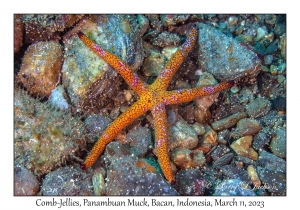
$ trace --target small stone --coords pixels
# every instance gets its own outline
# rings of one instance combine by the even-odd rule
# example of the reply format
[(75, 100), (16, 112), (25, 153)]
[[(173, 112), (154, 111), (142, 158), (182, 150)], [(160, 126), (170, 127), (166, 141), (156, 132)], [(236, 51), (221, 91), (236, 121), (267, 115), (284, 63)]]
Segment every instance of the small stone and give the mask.
[(282, 63), (277, 67), (278, 73), (279, 74), (283, 74), (286, 70), (286, 63)]
[(154, 38), (150, 41), (154, 44), (153, 45), (160, 47), (174, 46), (178, 46), (180, 42), (180, 37), (176, 34), (170, 33), (166, 31), (165, 31), (161, 33), (156, 37)]
[(253, 45), (254, 41), (254, 37), (252, 35), (248, 35), (240, 34), (242, 35), (238, 35), (235, 39), (240, 42), (245, 43), (252, 45)]
[(234, 86), (230, 88), (230, 91), (235, 94), (235, 93), (239, 92), (240, 89), (238, 88), (240, 87)]
[(286, 81), (286, 77), (282, 75), (278, 75), (277, 79), (278, 83), (283, 84), (281, 85), (285, 85)]
[(286, 115), (280, 115), (277, 110), (272, 110), (271, 112), (262, 118), (260, 120), (261, 125), (266, 126), (270, 127), (268, 128), (273, 128), (274, 126), (278, 127), (283, 126), (286, 122)]
[(214, 196), (254, 196), (256, 195), (249, 185), (248, 185), (243, 181), (239, 179), (230, 179), (228, 180), (224, 180), (218, 184), (215, 188)]
[(272, 108), (278, 111), (286, 111), (286, 100), (285, 98), (281, 96), (277, 96), (276, 98), (271, 101), (272, 105)]
[(249, 176), (248, 175), (247, 171), (244, 170), (237, 166), (227, 165), (223, 166), (222, 165), (221, 170), (220, 168), (222, 174), (226, 176), (230, 179), (239, 179), (243, 181), (248, 184), (250, 184), (251, 181)]
[(206, 161), (204, 156), (202, 152), (198, 150), (190, 150), (186, 148), (178, 148), (173, 151), (172, 152), (171, 158), (175, 165), (182, 169), (192, 168), (202, 166)]
[(286, 58), (286, 36), (284, 33), (280, 38), (280, 43), (279, 41), (278, 47), (281, 51), (281, 55), (285, 60)]
[(51, 90), (51, 94), (48, 99), (53, 106), (58, 108), (62, 110), (67, 110), (69, 107), (69, 105), (67, 101), (67, 95), (65, 91), (64, 86), (60, 85), (55, 88), (56, 89)]
[(277, 43), (274, 42), (272, 43), (267, 47), (266, 54), (277, 54), (275, 53), (279, 50), (278, 49)]
[(233, 142), (230, 146), (237, 154), (243, 156), (243, 157), (247, 157), (253, 160), (257, 160), (258, 159), (258, 155), (253, 148), (250, 147), (252, 143), (252, 136), (245, 136)]
[(246, 167), (250, 165), (255, 165), (256, 163), (257, 162), (249, 158), (238, 155), (235, 157), (236, 161), (242, 163), (243, 167)]
[(285, 32), (286, 34), (286, 24), (280, 23), (276, 23), (275, 27), (274, 28), (274, 33), (279, 36), (282, 36)]
[(234, 156), (234, 154), (233, 153), (229, 153), (227, 154), (226, 154), (223, 156), (219, 158), (215, 161), (214, 160), (213, 167), (219, 169), (223, 166), (226, 165), (228, 165), (230, 163)]
[(152, 46), (148, 44), (145, 44), (145, 51), (148, 56), (145, 59), (142, 68), (142, 70), (146, 76), (157, 76), (163, 68), (167, 59), (166, 57)]
[(262, 71), (265, 72), (269, 72), (270, 71), (268, 67), (267, 66), (263, 66), (262, 64)]
[(26, 195), (31, 196), (36, 196), (39, 191), (39, 183), (37, 179), (30, 171), (23, 167), (14, 167), (14, 195), (17, 196), (22, 196)]
[(183, 170), (180, 170), (176, 175), (176, 184), (175, 186), (176, 190), (181, 194), (179, 195), (188, 196), (203, 196), (205, 192), (207, 184), (207, 180), (205, 178), (201, 173), (199, 169), (187, 169)]
[(195, 107), (197, 108), (194, 108), (194, 112), (193, 112), (195, 120), (199, 123), (201, 124), (205, 124), (209, 123), (209, 122), (211, 118), (211, 114), (210, 110), (206, 109), (208, 110), (204, 110), (200, 108)]
[(205, 128), (206, 132), (201, 138), (200, 142), (200, 146), (197, 148), (200, 150), (205, 154), (211, 150), (214, 146), (218, 145), (217, 137), (218, 138), (216, 131), (215, 131), (208, 125), (206, 125)]
[(261, 184), (261, 182), (259, 178), (256, 170), (254, 166), (253, 165), (249, 165), (247, 168), (247, 171), (252, 183), (255, 187), (259, 187)]
[(228, 129), (224, 129), (226, 130), (223, 130), (219, 132), (218, 133), (218, 142), (223, 144), (226, 145), (228, 140), (230, 139), (230, 131)]
[(92, 173), (89, 171), (82, 171), (79, 166), (66, 166), (68, 167), (63, 167), (49, 173), (48, 173), (43, 181), (41, 189), (42, 195), (47, 196), (89, 196), (93, 195), (92, 178)]
[(286, 130), (283, 128), (278, 128), (276, 129), (275, 130), (275, 135), (272, 139), (271, 141), (270, 148), (273, 154), (277, 155), (277, 156), (282, 158), (286, 158)]
[(160, 17), (161, 21), (164, 26), (168, 26), (177, 25), (175, 24), (181, 23), (187, 20), (188, 19), (190, 15), (186, 14), (177, 14), (179, 15), (171, 14), (168, 14), (164, 15), (160, 15)]
[(270, 128), (266, 127), (265, 127), (261, 130), (254, 136), (253, 141), (253, 148), (258, 151), (261, 149), (262, 149), (266, 146), (269, 145), (270, 141), (272, 137), (272, 133)]
[(99, 196), (101, 196), (106, 195), (105, 178), (106, 173), (104, 168), (96, 168), (92, 177), (93, 188), (94, 190), (94, 195)]
[(259, 42), (256, 42), (253, 47), (254, 47), (255, 51), (262, 55), (265, 55), (266, 53), (266, 48), (263, 43)]
[(257, 171), (262, 182), (264, 187), (270, 192), (273, 194), (271, 195), (276, 195), (285, 196), (286, 194), (286, 172), (276, 171), (265, 169), (266, 168), (257, 167)]
[(229, 128), (233, 126), (241, 119), (247, 117), (247, 114), (244, 112), (238, 112), (240, 113), (236, 113), (226, 118), (222, 119), (218, 121), (213, 122), (211, 125), (214, 130), (218, 131), (223, 130)]
[(130, 151), (131, 153), (137, 155), (135, 156), (141, 157), (145, 155), (148, 150), (152, 148), (151, 133), (149, 128), (143, 127), (138, 126), (128, 132), (125, 142), (130, 145)]
[(246, 111), (249, 116), (249, 117), (253, 118), (257, 118), (262, 117), (268, 114), (268, 113), (271, 109), (271, 105), (270, 101), (266, 99), (261, 97), (262, 98), (257, 98), (251, 102), (247, 105), (245, 107)]
[(230, 16), (228, 19), (228, 24), (231, 25), (237, 25), (238, 23), (238, 17), (234, 16)]
[(251, 87), (251, 89), (247, 87), (243, 87), (241, 91), (240, 91), (238, 96), (240, 104), (245, 105), (250, 102), (254, 100), (253, 90)]
[(61, 45), (59, 43), (52, 41), (48, 42), (38, 42), (31, 45), (27, 49), (23, 58), (22, 65), (21, 69), (18, 76), (23, 84), (32, 95), (43, 97), (49, 97), (51, 91), (56, 87), (60, 80), (60, 74), (61, 68), (63, 61), (63, 53)]
[(273, 55), (265, 55), (264, 58), (264, 64), (267, 65), (268, 65), (272, 64), (274, 56), (273, 58)]
[(201, 135), (203, 135), (205, 132), (205, 127), (201, 124), (197, 122), (196, 121), (193, 125), (192, 123), (192, 127), (193, 127), (195, 131), (198, 136)]
[(282, 159), (271, 153), (267, 152), (263, 150), (259, 151), (259, 158), (257, 161), (257, 165), (267, 169), (270, 170), (276, 171), (277, 170), (284, 172), (286, 171), (286, 161)]
[(258, 133), (262, 128), (260, 124), (257, 120), (248, 118), (245, 118), (238, 121), (236, 129), (232, 132), (231, 131), (231, 135), (233, 138), (237, 138), (248, 135), (252, 135)]
[(255, 40), (258, 42), (259, 41), (265, 36), (269, 33), (268, 32), (265, 28), (260, 27), (258, 28), (257, 29), (257, 35)]

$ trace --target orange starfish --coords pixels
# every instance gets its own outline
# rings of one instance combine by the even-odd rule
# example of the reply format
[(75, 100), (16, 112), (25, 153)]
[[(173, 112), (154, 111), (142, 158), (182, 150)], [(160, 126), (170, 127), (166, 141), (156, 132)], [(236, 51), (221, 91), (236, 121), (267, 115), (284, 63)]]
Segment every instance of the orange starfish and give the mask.
[(188, 35), (187, 39), (181, 47), (174, 54), (160, 73), (154, 83), (149, 85), (142, 81), (137, 74), (133, 72), (129, 66), (117, 56), (107, 51), (92, 41), (80, 31), (77, 36), (82, 40), (82, 42), (121, 74), (127, 83), (139, 96), (139, 100), (136, 102), (107, 127), (106, 129), (95, 144), (85, 161), (81, 166), (82, 169), (86, 169), (92, 166), (96, 161), (105, 148), (108, 143), (112, 141), (121, 130), (150, 109), (153, 116), (157, 153), (158, 157), (158, 161), (167, 180), (173, 184), (175, 181), (172, 171), (168, 154), (167, 141), (167, 119), (165, 106), (190, 101), (198, 97), (212, 94), (233, 86), (233, 81), (230, 81), (210, 86), (203, 86), (190, 89), (183, 89), (171, 91), (166, 90), (173, 76), (195, 45), (197, 37), (197, 28), (194, 26)]

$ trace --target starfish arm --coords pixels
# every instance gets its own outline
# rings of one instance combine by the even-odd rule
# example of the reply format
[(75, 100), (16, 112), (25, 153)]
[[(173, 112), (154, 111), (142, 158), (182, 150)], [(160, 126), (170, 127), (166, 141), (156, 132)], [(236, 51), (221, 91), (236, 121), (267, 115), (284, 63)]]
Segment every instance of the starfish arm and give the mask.
[(162, 70), (153, 84), (153, 86), (160, 90), (166, 90), (173, 76), (179, 68), (188, 54), (194, 47), (196, 42), (197, 34), (197, 30), (196, 26), (194, 26), (189, 34), (187, 39), (181, 47), (175, 52), (171, 58), (167, 63), (163, 70)]
[(190, 101), (198, 97), (209, 95), (223, 90), (231, 87), (234, 85), (234, 81), (231, 80), (214, 85), (202, 86), (190, 89), (183, 89), (171, 91), (166, 92), (165, 99), (163, 99), (167, 102), (164, 104), (176, 104)]
[(80, 32), (79, 31), (78, 36), (83, 43), (100, 57), (103, 59), (111, 66), (119, 72), (126, 82), (136, 93), (140, 95), (144, 92), (148, 85), (142, 81), (136, 73), (130, 68), (128, 64), (125, 63), (122, 59), (115, 55), (102, 48), (102, 47), (98, 45), (91, 40), (84, 34)]
[(156, 142), (156, 148), (158, 156), (158, 161), (160, 165), (164, 175), (169, 182), (174, 183), (175, 179), (172, 172), (169, 158), (168, 154), (167, 141), (167, 134), (168, 136), (167, 127), (167, 120), (165, 107), (163, 103), (154, 106), (153, 110), (152, 108), (152, 113), (154, 121), (155, 136)]
[(122, 114), (114, 121), (110, 124), (102, 134), (96, 143), (87, 157), (85, 161), (81, 166), (82, 169), (86, 169), (92, 166), (96, 161), (105, 148), (108, 143), (110, 143), (121, 130), (147, 111), (149, 110), (149, 108), (145, 106), (143, 101), (140, 100), (135, 103)]

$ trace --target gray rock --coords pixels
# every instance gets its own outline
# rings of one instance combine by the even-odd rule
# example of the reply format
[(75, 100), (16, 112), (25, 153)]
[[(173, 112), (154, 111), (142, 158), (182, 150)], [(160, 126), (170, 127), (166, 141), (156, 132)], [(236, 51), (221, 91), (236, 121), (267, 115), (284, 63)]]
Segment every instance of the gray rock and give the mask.
[(282, 128), (278, 127), (280, 128), (275, 129), (275, 135), (272, 139), (271, 141), (270, 148), (273, 154), (277, 155), (278, 157), (285, 158), (286, 156), (286, 129)]
[(262, 150), (260, 151), (259, 152), (259, 157), (257, 161), (257, 165), (267, 169), (270, 170), (274, 170), (274, 171), (278, 170), (284, 172), (286, 171), (286, 161), (282, 159), (271, 153), (267, 152), (263, 150)]
[(101, 136), (104, 131), (109, 125), (112, 121), (107, 117), (104, 116), (100, 114), (94, 114), (96, 115), (92, 115), (86, 118), (84, 122), (87, 129), (93, 136), (94, 141), (95, 141)]
[(228, 180), (223, 180), (222, 182), (218, 183), (216, 187), (215, 188), (214, 196), (254, 196), (256, 195), (249, 185), (246, 184), (246, 183), (239, 179), (230, 179)]
[(230, 153), (226, 154), (219, 158), (215, 161), (214, 160), (213, 167), (218, 169), (225, 165), (229, 164), (233, 158), (234, 156), (234, 154), (233, 153)]
[(211, 152), (211, 156), (213, 160), (216, 160), (220, 158), (224, 155), (230, 152), (230, 150), (227, 146), (220, 144), (215, 148), (217, 149), (215, 149)]
[(253, 51), (249, 50), (243, 46), (236, 40), (228, 37), (224, 34), (215, 28), (211, 26), (201, 23), (197, 24), (199, 31), (198, 39), (199, 53), (199, 58), (198, 58), (201, 68), (206, 72), (213, 74), (217, 79), (222, 81), (227, 80), (235, 79), (239, 77), (246, 77), (251, 78), (256, 77), (260, 69), (260, 62), (257, 56)]
[(252, 146), (255, 150), (259, 151), (257, 150), (263, 149), (264, 146), (269, 145), (270, 141), (272, 137), (271, 129), (267, 127), (265, 127), (257, 133), (254, 137), (253, 140), (253, 144)]
[(90, 170), (86, 171), (81, 170), (79, 166), (66, 166), (68, 167), (63, 167), (56, 170), (47, 174), (43, 181), (41, 189), (42, 195), (49, 196), (80, 196), (89, 195), (89, 196), (93, 195), (92, 174)]
[(247, 114), (252, 118), (258, 118), (266, 115), (271, 109), (271, 102), (268, 100), (264, 98), (257, 98), (251, 102), (247, 105), (245, 107)]

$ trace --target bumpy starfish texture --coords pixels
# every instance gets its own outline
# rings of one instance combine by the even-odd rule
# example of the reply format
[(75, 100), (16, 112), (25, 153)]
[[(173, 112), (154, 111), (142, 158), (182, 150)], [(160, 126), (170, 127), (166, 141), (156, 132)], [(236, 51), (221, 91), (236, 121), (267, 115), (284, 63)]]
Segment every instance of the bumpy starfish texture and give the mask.
[(194, 48), (197, 37), (197, 28), (193, 27), (183, 45), (176, 51), (153, 83), (149, 85), (142, 81), (137, 74), (133, 72), (129, 66), (117, 56), (107, 51), (92, 41), (85, 35), (81, 32), (78, 33), (78, 36), (86, 46), (96, 53), (100, 57), (106, 61), (110, 65), (119, 72), (126, 82), (139, 96), (139, 100), (136, 102), (107, 127), (95, 144), (85, 161), (81, 166), (82, 169), (86, 169), (90, 167), (94, 164), (109, 142), (111, 142), (120, 131), (150, 109), (153, 116), (155, 133), (156, 145), (158, 160), (164, 175), (169, 182), (175, 183), (174, 175), (173, 175), (168, 154), (167, 141), (167, 119), (165, 106), (190, 101), (196, 98), (224, 90), (233, 86), (233, 81), (229, 81), (214, 85), (208, 86), (204, 86), (188, 89), (182, 89), (170, 91), (166, 90), (174, 74), (179, 68), (190, 51)]

